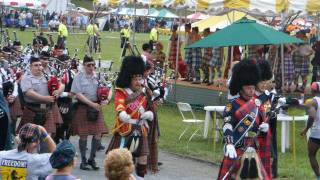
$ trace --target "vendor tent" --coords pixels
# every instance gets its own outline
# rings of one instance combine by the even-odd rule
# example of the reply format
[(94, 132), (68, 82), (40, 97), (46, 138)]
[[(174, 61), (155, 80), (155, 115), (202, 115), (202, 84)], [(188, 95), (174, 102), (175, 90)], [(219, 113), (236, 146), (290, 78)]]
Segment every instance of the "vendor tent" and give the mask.
[(152, 17), (163, 18), (177, 18), (179, 17), (175, 14), (164, 8), (158, 11), (156, 11), (148, 15), (148, 16)]
[(46, 4), (39, 0), (0, 0), (0, 4), (4, 5), (5, 6), (15, 7), (22, 8), (39, 9), (40, 9), (46, 6)]
[[(135, 9), (133, 8), (117, 8), (119, 9), (114, 9), (110, 12), (112, 12), (112, 14), (122, 15), (126, 15), (131, 16), (135, 14)], [(136, 9), (136, 16), (144, 16), (148, 15), (149, 11), (148, 9)]]
[(196, 12), (196, 13), (191, 14), (187, 16), (187, 19), (192, 20), (200, 20), (207, 19), (209, 16), (200, 12)]
[[(175, 0), (135, 0), (137, 4), (142, 4), (142, 5), (158, 7), (182, 8), (186, 8), (192, 10), (204, 11), (209, 13), (213, 12), (217, 12), (227, 10), (232, 10), (236, 9), (246, 11), (257, 14), (264, 15), (270, 15), (279, 14), (284, 11), (290, 12), (292, 11), (294, 12), (301, 11), (305, 13), (309, 12), (313, 13), (319, 11), (320, 7), (320, 0), (249, 0), (189, 0), (185, 0), (181, 1)], [(133, 0), (98, 0), (98, 3), (108, 6), (113, 6), (113, 7), (125, 4), (131, 4), (135, 1)]]
[(44, 0), (45, 4), (47, 5), (45, 10), (48, 10), (50, 13), (55, 12), (59, 14), (60, 13), (64, 13), (62, 14), (66, 13), (67, 10), (68, 0)]
[[(206, 19), (192, 23), (192, 27), (198, 27), (200, 32), (202, 32), (204, 29), (209, 28), (213, 33), (217, 28), (220, 29), (232, 24), (232, 22), (234, 22), (241, 19), (241, 18), (245, 16), (249, 19), (256, 20), (255, 18), (242, 12), (236, 11), (232, 12), (230, 12), (226, 14), (219, 16), (211, 16)], [(184, 31), (184, 26), (180, 26), (180, 31)], [(257, 20), (259, 23), (263, 24), (263, 23)]]
[(203, 48), (210, 47), (222, 47), (240, 45), (253, 45), (274, 44), (300, 43), (303, 43), (303, 41), (294, 37), (292, 37), (287, 34), (269, 27), (256, 23), (256, 21), (247, 19), (246, 16), (238, 21), (229, 26), (206, 37), (188, 46), (188, 48), (194, 48), (199, 47)]

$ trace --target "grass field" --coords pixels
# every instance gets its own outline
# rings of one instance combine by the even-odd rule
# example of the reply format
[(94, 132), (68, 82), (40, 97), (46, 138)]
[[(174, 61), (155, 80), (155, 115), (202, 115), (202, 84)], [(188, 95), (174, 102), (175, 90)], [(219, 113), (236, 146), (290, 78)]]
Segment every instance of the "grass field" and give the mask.
[[(184, 126), (183, 126), (179, 112), (175, 105), (164, 105), (159, 108), (158, 113), (160, 124), (161, 133), (160, 144), (160, 148), (167, 151), (184, 155), (191, 156), (217, 163), (219, 163), (223, 156), (222, 152), (223, 146), (221, 142), (217, 143), (216, 152), (213, 151), (213, 143), (212, 138), (204, 139), (198, 137), (191, 141), (188, 148), (186, 147), (187, 138), (183, 138), (180, 143), (177, 140), (181, 131)], [(303, 123), (297, 123), (297, 131), (295, 134), (297, 142), (297, 160), (295, 164), (293, 161), (292, 149), (288, 150), (286, 154), (281, 154), (279, 151), (279, 169), (280, 179), (295, 179), (299, 180), (304, 179), (315, 179), (308, 160), (307, 153), (307, 143), (305, 137), (300, 137), (298, 131), (303, 128)], [(120, 64), (119, 58), (120, 54), (120, 46), (119, 33), (108, 33), (104, 32), (102, 36), (102, 58), (112, 60), (114, 61), (113, 71), (118, 71)], [(80, 57), (83, 57), (85, 50), (85, 43), (87, 36), (80, 34), (75, 34), (68, 37), (68, 45), (71, 56), (75, 48), (80, 48)], [(115, 105), (111, 104), (104, 109), (107, 124), (110, 129), (113, 125), (115, 117), (114, 106)], [(24, 45), (32, 41), (32, 31), (23, 32), (17, 31), (18, 37)], [(139, 49), (144, 42), (148, 41), (148, 36), (145, 34), (136, 34), (136, 44)], [(168, 41), (168, 36), (161, 36), (160, 39), (164, 45), (164, 49), (166, 52)], [(199, 119), (204, 119), (205, 114), (203, 110), (195, 112)], [(278, 127), (278, 148), (280, 152), (280, 133), (281, 127), (279, 122)]]
[[(120, 36), (119, 32), (107, 32), (109, 33), (103, 32), (101, 38), (101, 56), (103, 60), (112, 60), (114, 63), (112, 68), (114, 71), (119, 69), (120, 65), (120, 56), (121, 52), (120, 43)], [(79, 49), (79, 56), (81, 60), (86, 52), (86, 41), (88, 37), (87, 35), (82, 33), (76, 34), (70, 34), (67, 39), (67, 45), (71, 57), (73, 56), (76, 48)], [(31, 30), (27, 30), (23, 32), (16, 29), (10, 29), (10, 37), (12, 40), (13, 36), (12, 31), (16, 31), (18, 39), (22, 42), (23, 45), (27, 45), (28, 43), (32, 42), (33, 35)], [(149, 41), (147, 34), (135, 34), (135, 43), (139, 51), (142, 52), (141, 48), (144, 43)], [(169, 36), (160, 35), (161, 42), (164, 46), (164, 52), (166, 52)], [(57, 38), (57, 33), (47, 32), (52, 34), (55, 42)], [(99, 56), (95, 53), (94, 57), (96, 58)]]

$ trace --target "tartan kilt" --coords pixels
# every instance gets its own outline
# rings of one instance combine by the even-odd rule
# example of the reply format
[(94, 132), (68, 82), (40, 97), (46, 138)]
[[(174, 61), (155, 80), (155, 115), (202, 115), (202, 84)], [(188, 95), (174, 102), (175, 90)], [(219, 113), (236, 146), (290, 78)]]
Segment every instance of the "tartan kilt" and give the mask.
[(157, 112), (155, 111), (153, 111), (154, 115), (154, 117), (153, 121), (149, 122), (148, 123), (150, 128), (148, 137), (149, 149), (150, 153), (148, 157), (148, 167), (153, 171), (157, 171), (158, 169), (158, 142), (160, 134), (159, 130), (159, 126)]
[(16, 120), (18, 116), (19, 117), (22, 116), (23, 113), (21, 105), (19, 98), (16, 98), (14, 102), (11, 104), (9, 104), (9, 108), (11, 119)]
[(55, 124), (63, 124), (62, 116), (61, 116), (59, 107), (58, 107), (57, 103), (54, 103), (52, 109), (53, 117)]
[[(48, 133), (52, 133), (55, 134), (56, 132), (57, 125), (53, 117), (53, 113), (52, 109), (50, 109), (47, 111), (45, 124), (42, 126), (46, 129)], [(26, 106), (23, 110), (23, 113), (21, 122), (19, 126), (19, 130), (24, 124), (30, 123), (32, 123), (36, 124), (33, 119), (34, 119), (35, 113), (27, 107)]]
[(309, 63), (309, 58), (304, 56), (299, 56), (294, 54), (293, 58), (295, 70), (295, 74), (297, 75), (306, 76), (309, 74), (309, 67), (310, 61)]
[(222, 62), (221, 58), (218, 58), (212, 57), (209, 62), (209, 66), (213, 67), (218, 66), (222, 66)]
[(290, 55), (288, 55), (284, 57), (284, 76), (286, 80), (293, 80), (294, 78), (295, 69), (294, 64), (292, 60), (292, 56)]
[(260, 136), (258, 137), (259, 147), (257, 150), (257, 152), (261, 160), (262, 165), (263, 165), (267, 175), (269, 176), (267, 177), (272, 177), (271, 168), (271, 150), (270, 145), (271, 133), (270, 130), (266, 136)]
[(202, 53), (201, 48), (196, 48), (192, 49), (192, 63), (191, 61), (192, 67), (199, 68), (201, 67), (202, 59)]
[[(106, 151), (106, 154), (108, 154), (108, 152), (114, 149), (116, 149), (120, 148), (120, 146), (121, 136), (117, 133), (115, 134), (114, 134), (112, 138)], [(141, 136), (143, 137), (143, 141), (140, 151), (140, 156), (148, 156), (149, 154), (148, 137)]]
[[(177, 52), (177, 47), (176, 43), (173, 43), (172, 41), (171, 46), (168, 59), (170, 65), (171, 64), (173, 65), (169, 67), (172, 69), (174, 67), (175, 67)], [(182, 58), (180, 50), (178, 52), (178, 61), (182, 61)]]
[(191, 65), (192, 64), (192, 60), (193, 54), (192, 53), (192, 49), (185, 49), (185, 60), (186, 64)]
[(178, 71), (180, 74), (182, 78), (186, 78), (188, 73), (188, 68), (184, 61), (179, 61), (178, 64)]
[(85, 105), (78, 105), (71, 123), (71, 130), (73, 135), (85, 136), (92, 135), (102, 134), (106, 134), (108, 133), (108, 129), (106, 123), (105, 125), (104, 117), (102, 111), (99, 112), (99, 114), (98, 118), (95, 122), (87, 120), (87, 106)]
[(205, 48), (204, 51), (203, 55), (202, 64), (203, 66), (207, 66), (210, 65), (210, 61), (212, 58), (212, 48)]
[[(244, 149), (242, 148), (238, 148), (236, 149), (237, 155), (237, 159), (231, 159), (225, 155), (221, 163), (219, 171), (218, 178), (216, 179), (220, 180), (223, 178), (230, 169), (234, 162), (235, 160), (236, 162), (236, 164), (232, 171), (226, 179), (236, 179), (238, 172), (241, 167), (241, 158), (238, 158), (243, 155), (244, 151)], [(267, 161), (263, 160), (265, 161), (263, 162), (260, 155), (263, 154), (257, 150), (257, 153), (260, 158), (260, 161), (262, 164), (260, 170), (261, 170), (261, 174), (264, 178), (264, 180), (270, 180), (272, 176), (268, 175), (264, 167), (266, 167), (263, 163)], [(248, 144), (252, 144), (252, 140), (250, 139), (244, 141), (248, 141), (244, 144), (246, 144), (249, 142)], [(260, 144), (260, 148), (265, 146)], [(259, 144), (260, 142), (259, 138), (258, 138)], [(270, 159), (269, 157), (269, 161), (270, 163)], [(270, 150), (270, 147), (269, 145), (269, 149)], [(270, 166), (271, 168), (271, 163)], [(269, 153), (271, 152), (269, 151)]]

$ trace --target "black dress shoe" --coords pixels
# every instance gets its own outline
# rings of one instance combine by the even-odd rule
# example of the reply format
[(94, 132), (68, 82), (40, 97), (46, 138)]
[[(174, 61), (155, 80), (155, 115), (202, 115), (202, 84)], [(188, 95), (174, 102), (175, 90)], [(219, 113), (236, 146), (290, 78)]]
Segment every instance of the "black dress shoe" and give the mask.
[(201, 82), (199, 81), (194, 81), (190, 84), (201, 84)]
[(80, 168), (82, 170), (90, 170), (89, 166), (88, 168), (88, 163), (82, 162), (81, 161)]
[(162, 162), (158, 162), (157, 164), (158, 166), (162, 166), (164, 164)]
[(94, 159), (92, 160), (89, 159), (88, 161), (88, 165), (90, 165), (91, 166), (93, 170), (98, 170), (99, 168), (96, 163)]
[(204, 83), (209, 83), (209, 80), (205, 79), (201, 82)]
[(100, 145), (97, 149), (98, 151), (103, 150), (106, 148), (102, 145)]

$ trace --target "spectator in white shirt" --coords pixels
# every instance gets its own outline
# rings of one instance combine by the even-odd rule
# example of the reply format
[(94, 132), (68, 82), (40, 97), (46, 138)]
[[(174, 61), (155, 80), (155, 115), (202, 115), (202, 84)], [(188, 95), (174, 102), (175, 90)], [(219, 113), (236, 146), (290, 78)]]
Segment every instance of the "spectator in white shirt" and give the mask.
[[(3, 179), (17, 179), (36, 180), (40, 177), (44, 177), (52, 172), (52, 168), (49, 159), (52, 152), (56, 149), (56, 145), (53, 140), (48, 134), (44, 127), (35, 124), (27, 123), (21, 128), (19, 132), (18, 145), (17, 149), (6, 151), (0, 151), (0, 164), (1, 174)], [(49, 153), (45, 153), (41, 154), (35, 153), (39, 147), (40, 141), (45, 142), (48, 148)]]

